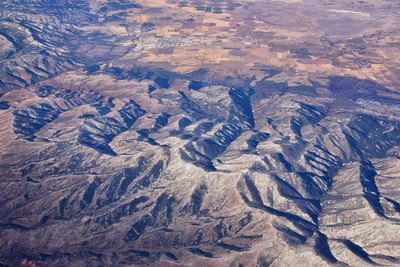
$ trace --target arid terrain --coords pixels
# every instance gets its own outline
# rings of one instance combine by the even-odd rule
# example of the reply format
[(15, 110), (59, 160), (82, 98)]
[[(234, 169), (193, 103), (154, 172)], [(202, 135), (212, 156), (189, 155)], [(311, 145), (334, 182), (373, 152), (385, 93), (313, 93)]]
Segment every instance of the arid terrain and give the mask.
[(400, 2), (395, 0), (135, 0), (1, 0), (0, 8), (0, 266), (224, 266), (235, 267), (400, 266)]

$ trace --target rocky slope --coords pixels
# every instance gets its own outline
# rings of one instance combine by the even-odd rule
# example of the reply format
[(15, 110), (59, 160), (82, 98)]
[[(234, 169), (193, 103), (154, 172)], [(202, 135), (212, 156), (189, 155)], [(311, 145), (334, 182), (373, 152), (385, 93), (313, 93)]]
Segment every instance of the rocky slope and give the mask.
[[(126, 17), (123, 12), (137, 13), (157, 9), (155, 1), (145, 10), (146, 3), (130, 1), (34, 1), (0, 2), (0, 41), (8, 44), (0, 47), (1, 70), (0, 75), (0, 135), (0, 266), (341, 266), (400, 266), (400, 189), (400, 92), (383, 83), (349, 75), (331, 75), (313, 80), (303, 85), (281, 80), (283, 70), (273, 71), (259, 79), (251, 72), (222, 80), (211, 69), (182, 72), (129, 59), (130, 53), (141, 53), (135, 50), (137, 37), (101, 31), (102, 27), (117, 27), (115, 23)], [(244, 1), (232, 8), (233, 12), (248, 2)], [(205, 13), (202, 7), (193, 12)], [(96, 35), (90, 26), (99, 29)], [(172, 6), (178, 1), (167, 1)]]

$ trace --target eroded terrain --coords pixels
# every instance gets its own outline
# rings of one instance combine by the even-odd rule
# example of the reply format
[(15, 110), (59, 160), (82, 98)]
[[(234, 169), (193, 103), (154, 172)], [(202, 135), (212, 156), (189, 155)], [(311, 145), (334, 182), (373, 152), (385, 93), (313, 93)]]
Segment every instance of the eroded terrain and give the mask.
[(17, 1), (7, 0), (0, 3), (0, 167), (0, 265), (11, 266), (334, 266), (400, 266), (400, 260), (400, 90), (400, 34), (399, 30), (400, 6), (394, 1), (258, 1), (254, 0), (216, 1), (147, 0)]

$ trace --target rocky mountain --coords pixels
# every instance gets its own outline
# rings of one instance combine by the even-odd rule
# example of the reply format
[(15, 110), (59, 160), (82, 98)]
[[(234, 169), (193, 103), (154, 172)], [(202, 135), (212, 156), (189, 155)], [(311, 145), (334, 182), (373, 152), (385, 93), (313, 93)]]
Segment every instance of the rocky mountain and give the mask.
[(0, 3), (0, 218), (0, 266), (385, 266), (400, 266), (400, 93), (398, 9), (394, 1), (265, 1), (251, 0), (217, 1), (137, 0), (22, 1), (6, 0)]

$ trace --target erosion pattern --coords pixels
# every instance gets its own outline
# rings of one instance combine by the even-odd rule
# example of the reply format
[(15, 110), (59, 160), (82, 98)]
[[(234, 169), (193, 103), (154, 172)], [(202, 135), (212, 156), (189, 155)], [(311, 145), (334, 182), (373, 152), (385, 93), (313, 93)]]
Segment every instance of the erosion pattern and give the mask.
[[(400, 94), (389, 85), (365, 78), (333, 74), (301, 85), (282, 80), (284, 68), (265, 68), (262, 78), (239, 74), (222, 79), (210, 69), (198, 68), (189, 72), (129, 59), (131, 54), (140, 53), (140, 36), (100, 30), (105, 27), (113, 28), (128, 16), (125, 12), (142, 13), (145, 2), (119, 1), (5, 1), (0, 4), (0, 41), (6, 45), (0, 47), (0, 134), (0, 266), (301, 266), (400, 266), (400, 260), (400, 111)], [(228, 11), (236, 12), (248, 2), (208, 1), (204, 6), (196, 2), (168, 1), (168, 7), (187, 8), (203, 16), (207, 9), (216, 16)], [(156, 27), (149, 22), (142, 22), (146, 32)], [(157, 1), (151, 2), (147, 10), (157, 10)]]

